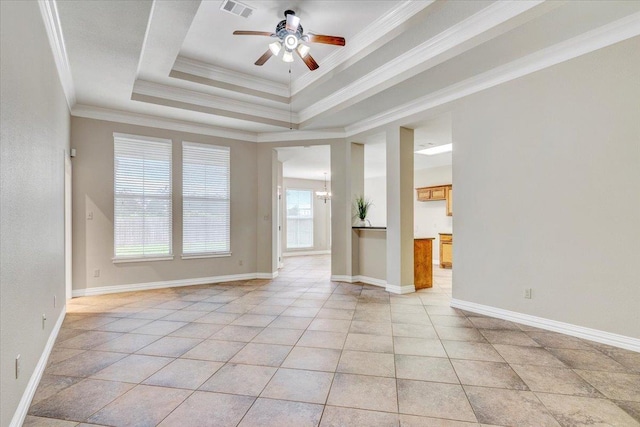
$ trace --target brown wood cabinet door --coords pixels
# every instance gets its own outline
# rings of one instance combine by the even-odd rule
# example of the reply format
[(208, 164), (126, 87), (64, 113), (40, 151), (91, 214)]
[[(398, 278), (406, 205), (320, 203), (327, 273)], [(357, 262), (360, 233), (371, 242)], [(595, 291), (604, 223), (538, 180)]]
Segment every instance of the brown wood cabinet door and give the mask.
[(416, 239), (414, 242), (414, 285), (416, 290), (424, 288), (432, 288), (432, 279), (433, 275), (432, 271), (433, 267), (432, 262), (432, 240), (428, 239)]
[(426, 201), (431, 199), (431, 189), (417, 189), (418, 197), (418, 201)]
[(448, 188), (447, 191), (446, 210), (446, 215), (448, 216), (452, 216), (452, 199), (453, 201), (452, 192), (452, 188)]
[(452, 268), (452, 242), (443, 242), (441, 239), (440, 248), (440, 268)]
[(431, 200), (445, 200), (446, 196), (446, 187), (436, 187), (438, 188), (433, 188), (431, 191)]

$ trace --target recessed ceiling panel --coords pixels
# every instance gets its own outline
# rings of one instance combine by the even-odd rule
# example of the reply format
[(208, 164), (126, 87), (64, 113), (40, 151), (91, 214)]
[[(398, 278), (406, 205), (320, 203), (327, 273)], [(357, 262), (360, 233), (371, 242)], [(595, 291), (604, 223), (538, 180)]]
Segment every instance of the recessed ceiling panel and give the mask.
[[(284, 19), (284, 11), (288, 9), (294, 10), (299, 17), (305, 33), (310, 32), (345, 37), (348, 44), (349, 39), (393, 7), (397, 5), (397, 1), (308, 1), (255, 0), (242, 2), (255, 9), (250, 17), (246, 18), (230, 14), (220, 9), (221, 1), (203, 1), (183, 44), (180, 56), (197, 60), (219, 67), (248, 74), (286, 84), (289, 83), (289, 65), (278, 58), (273, 57), (260, 67), (253, 64), (268, 48), (268, 44), (274, 39), (262, 36), (241, 36), (233, 35), (233, 30), (249, 30), (273, 32), (279, 21)], [(340, 47), (315, 43), (311, 43), (310, 53), (322, 67), (322, 59)], [(296, 79), (305, 73), (310, 72), (301, 60), (297, 56), (292, 64), (292, 79)]]

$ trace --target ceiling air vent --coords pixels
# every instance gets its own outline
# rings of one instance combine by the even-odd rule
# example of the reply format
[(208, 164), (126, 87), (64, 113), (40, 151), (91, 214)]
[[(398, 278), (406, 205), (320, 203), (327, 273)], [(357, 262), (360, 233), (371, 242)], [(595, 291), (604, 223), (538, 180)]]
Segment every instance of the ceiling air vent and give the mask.
[(221, 6), (221, 10), (223, 10), (232, 14), (246, 18), (248, 18), (252, 14), (255, 9), (250, 7), (245, 4), (238, 2), (234, 0), (224, 0)]

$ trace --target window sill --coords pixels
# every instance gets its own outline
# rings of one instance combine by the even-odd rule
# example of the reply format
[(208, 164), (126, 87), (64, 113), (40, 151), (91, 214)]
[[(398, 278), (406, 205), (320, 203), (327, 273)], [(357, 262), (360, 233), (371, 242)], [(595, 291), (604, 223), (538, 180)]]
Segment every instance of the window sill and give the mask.
[(233, 254), (230, 252), (226, 252), (224, 253), (202, 254), (184, 254), (180, 257), (183, 259), (195, 259), (214, 258), (229, 257)]
[(175, 256), (171, 255), (170, 256), (148, 257), (123, 258), (113, 258), (112, 261), (114, 264), (121, 263), (132, 263), (141, 262), (158, 261), (162, 261), (173, 260)]

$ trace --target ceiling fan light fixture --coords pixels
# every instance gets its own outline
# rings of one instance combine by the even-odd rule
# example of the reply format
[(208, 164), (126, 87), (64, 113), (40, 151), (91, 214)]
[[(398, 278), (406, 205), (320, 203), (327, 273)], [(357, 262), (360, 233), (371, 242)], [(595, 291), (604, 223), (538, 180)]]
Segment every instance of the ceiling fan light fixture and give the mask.
[(295, 50), (298, 45), (299, 42), (297, 36), (293, 35), (294, 34), (290, 34), (286, 36), (285, 36), (283, 40), (283, 43), (286, 49), (291, 50)]
[(282, 46), (280, 42), (279, 41), (275, 41), (269, 44), (269, 48), (275, 57), (276, 56), (277, 56), (282, 48)]
[(299, 44), (297, 48), (298, 53), (299, 53), (302, 58), (306, 57), (309, 53), (310, 49), (310, 47), (302, 44)]
[(285, 62), (290, 63), (294, 61), (293, 55), (291, 51), (287, 50), (284, 51), (282, 59)]

